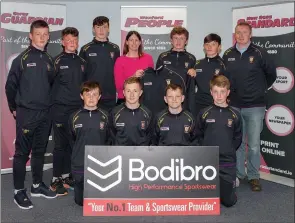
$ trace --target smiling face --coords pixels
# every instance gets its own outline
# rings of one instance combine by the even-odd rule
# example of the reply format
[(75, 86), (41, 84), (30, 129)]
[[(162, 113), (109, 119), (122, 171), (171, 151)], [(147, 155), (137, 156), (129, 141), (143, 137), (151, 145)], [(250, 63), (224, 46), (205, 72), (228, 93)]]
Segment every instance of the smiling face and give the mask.
[(126, 103), (130, 105), (134, 105), (139, 103), (139, 99), (143, 92), (139, 84), (137, 83), (130, 83), (125, 85), (123, 93), (125, 97)]
[(127, 41), (126, 39), (126, 45), (128, 46), (128, 50), (131, 51), (138, 51), (139, 47), (140, 47), (141, 43), (140, 39), (136, 36), (138, 35), (132, 34), (128, 39)]
[(184, 95), (182, 93), (181, 89), (177, 88), (178, 89), (168, 89), (164, 98), (165, 102), (167, 103), (169, 108), (174, 109), (176, 110), (181, 108), (182, 104), (182, 103), (184, 100)]

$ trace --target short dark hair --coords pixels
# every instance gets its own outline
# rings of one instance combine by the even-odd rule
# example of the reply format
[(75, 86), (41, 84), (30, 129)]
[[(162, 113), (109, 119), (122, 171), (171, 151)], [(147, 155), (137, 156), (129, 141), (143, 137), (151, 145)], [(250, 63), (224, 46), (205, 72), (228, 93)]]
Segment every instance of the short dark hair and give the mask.
[(142, 85), (139, 77), (132, 76), (130, 77), (124, 81), (124, 90), (127, 84), (130, 84), (137, 83), (140, 87), (140, 89), (142, 89)]
[(48, 28), (49, 30), (49, 26), (47, 22), (43, 20), (35, 20), (35, 21), (31, 23), (30, 28), (30, 33), (33, 33), (33, 30), (36, 28)]
[(74, 27), (66, 27), (66, 28), (62, 30), (62, 38), (66, 36), (67, 35), (71, 35), (75, 37), (78, 37), (79, 35), (79, 31)]
[(183, 93), (183, 89), (180, 85), (176, 84), (171, 84), (167, 85), (165, 92), (165, 94), (166, 96), (169, 89), (173, 91), (175, 91), (179, 89), (181, 92), (182, 95)]
[(214, 88), (212, 87), (214, 86), (223, 87), (221, 88), (226, 88), (228, 91), (230, 88), (230, 82), (228, 78), (223, 75), (214, 75), (212, 79), (210, 81), (210, 89)]
[(187, 40), (189, 39), (189, 33), (187, 29), (181, 26), (177, 26), (175, 27), (174, 27), (170, 33), (170, 39), (172, 39), (174, 35), (180, 35), (184, 34)]
[(221, 44), (221, 37), (218, 35), (214, 33), (211, 33), (205, 37), (204, 40), (204, 44), (209, 43), (214, 41), (218, 43), (220, 46)]
[(235, 28), (237, 28), (239, 26), (246, 26), (250, 29), (250, 33), (252, 33), (252, 27), (248, 22), (242, 21), (243, 22), (239, 22), (236, 26)]
[(141, 43), (138, 49), (138, 57), (139, 57), (143, 56), (143, 52), (142, 41), (141, 35), (136, 31), (132, 30), (131, 32), (130, 30), (126, 36), (124, 44), (123, 53), (123, 55), (125, 55), (129, 52), (129, 48), (127, 44), (126, 45), (126, 41), (128, 41), (131, 36), (134, 35), (138, 38)]
[(109, 25), (109, 19), (107, 17), (103, 16), (100, 16), (96, 17), (93, 21), (93, 28), (96, 24), (97, 26), (101, 26), (106, 23), (107, 23), (108, 27)]
[(100, 95), (102, 94), (100, 86), (98, 82), (94, 81), (88, 81), (84, 82), (81, 86), (80, 90), (80, 94), (83, 94), (84, 92), (88, 92), (97, 88), (98, 88)]

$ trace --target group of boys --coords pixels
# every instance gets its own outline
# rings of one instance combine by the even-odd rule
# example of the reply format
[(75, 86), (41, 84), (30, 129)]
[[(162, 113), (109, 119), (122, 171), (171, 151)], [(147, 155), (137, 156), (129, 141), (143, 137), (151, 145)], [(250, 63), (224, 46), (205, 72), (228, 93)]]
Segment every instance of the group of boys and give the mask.
[[(16, 132), (15, 153), (13, 163), (14, 201), (21, 209), (31, 209), (33, 205), (26, 192), (24, 185), (26, 166), (31, 151), (31, 162), (33, 182), (30, 196), (50, 198), (67, 194), (69, 189), (74, 189), (75, 201), (78, 205), (83, 205), (84, 163), (85, 145), (121, 145), (125, 146), (160, 145), (187, 145), (219, 146), (220, 154), (220, 194), (222, 204), (229, 207), (235, 204), (237, 200), (235, 190), (237, 174), (240, 179), (245, 178), (245, 171), (240, 167), (236, 173), (236, 151), (245, 137), (242, 131), (249, 132), (244, 123), (243, 109), (254, 108), (257, 103), (263, 108), (264, 104), (265, 90), (275, 81), (275, 74), (271, 65), (265, 61), (266, 54), (250, 42), (246, 48), (232, 47), (224, 53), (225, 61), (218, 56), (222, 40), (215, 34), (208, 35), (203, 42), (206, 53), (206, 59), (196, 61), (195, 57), (184, 49), (189, 41), (187, 29), (180, 27), (174, 28), (174, 34), (171, 38), (172, 49), (160, 55), (156, 66), (166, 66), (181, 70), (186, 67), (187, 75), (194, 78), (196, 87), (196, 104), (195, 109), (188, 110), (182, 106), (186, 93), (182, 87), (173, 83), (167, 84), (164, 100), (169, 106), (163, 111), (155, 115), (139, 101), (144, 90), (139, 77), (131, 77), (125, 81), (123, 90), (125, 102), (116, 105), (116, 91), (113, 72), (114, 64), (120, 53), (119, 47), (109, 41), (109, 19), (101, 15), (93, 20), (94, 39), (81, 48), (79, 55), (77, 55), (79, 31), (73, 27), (67, 27), (62, 32), (62, 40), (63, 52), (53, 59), (46, 51), (49, 35), (49, 27), (45, 21), (37, 20), (31, 24), (30, 35), (31, 45), (13, 61), (6, 83), (6, 92), (9, 108), (16, 120)], [(53, 177), (49, 188), (42, 181), (45, 152), (51, 128), (53, 125), (55, 145), (53, 153)], [(245, 32), (251, 33), (251, 27), (245, 23), (236, 27), (236, 33), (241, 36), (240, 42), (246, 41)], [(260, 190), (259, 178), (249, 178), (248, 172), (248, 178), (254, 192)], [(250, 162), (250, 174), (257, 169), (257, 163)], [(242, 95), (250, 85), (256, 91)], [(248, 62), (251, 67), (238, 65), (239, 60)], [(253, 56), (237, 58), (238, 52)], [(234, 103), (235, 108), (228, 105), (228, 95)], [(256, 83), (250, 82), (257, 79), (262, 82)], [(251, 104), (250, 95), (256, 103)], [(240, 161), (245, 159), (241, 154)], [(260, 83), (264, 85), (257, 88)]]

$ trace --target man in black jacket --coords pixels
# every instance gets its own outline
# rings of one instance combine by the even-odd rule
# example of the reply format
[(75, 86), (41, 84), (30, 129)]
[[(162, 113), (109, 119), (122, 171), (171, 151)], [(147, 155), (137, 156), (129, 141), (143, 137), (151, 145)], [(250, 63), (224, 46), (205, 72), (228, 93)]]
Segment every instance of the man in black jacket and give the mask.
[(252, 28), (250, 24), (244, 22), (238, 24), (235, 29), (235, 36), (237, 43), (225, 52), (223, 56), (224, 61), (227, 71), (227, 75), (230, 79), (231, 83), (231, 88), (230, 101), (231, 105), (240, 109), (243, 125), (243, 141), (237, 153), (237, 175), (238, 179), (242, 179), (246, 178), (245, 167), (245, 162), (246, 144), (248, 145), (247, 166), (247, 175), (252, 191), (261, 191), (261, 185), (259, 180), (260, 176), (259, 172), (260, 164), (260, 134), (263, 128), (263, 122), (265, 113), (267, 90), (273, 84), (276, 79), (276, 68), (274, 64), (270, 59), (266, 51), (260, 47), (253, 44), (250, 39), (252, 35)]
[(219, 146), (219, 154), (220, 185), (220, 193), (221, 203), (227, 207), (233, 206), (237, 201), (237, 197), (235, 193), (236, 169), (236, 151), (241, 143), (242, 139), (242, 131), (241, 133), (242, 126), (240, 113), (227, 104), (227, 98), (230, 92), (230, 82), (224, 75), (214, 76), (210, 83), (210, 88), (214, 103), (214, 104), (206, 108), (202, 109), (198, 116), (197, 121), (196, 133), (200, 146)]
[(86, 70), (87, 76), (87, 80), (96, 81), (100, 84), (102, 93), (102, 97), (100, 101), (100, 107), (102, 107), (109, 111), (116, 105), (116, 91), (114, 79), (114, 65), (116, 60), (120, 55), (120, 51), (118, 45), (113, 43), (108, 40), (109, 30), (109, 19), (104, 16), (98, 16), (93, 21), (93, 31), (95, 35), (94, 39), (90, 42), (83, 46), (79, 54), (83, 59), (85, 59), (88, 65)]
[(139, 99), (143, 92), (142, 87), (140, 82), (140, 78), (136, 77), (131, 77), (125, 81), (124, 85), (124, 89), (125, 103), (120, 104), (112, 110), (110, 117), (110, 125), (113, 145), (132, 146), (146, 146), (150, 145), (151, 141), (153, 126), (153, 119), (151, 111), (139, 102)]
[(51, 189), (59, 195), (66, 195), (68, 189), (73, 187), (73, 179), (70, 177), (71, 167), (70, 161), (71, 157), (70, 139), (68, 121), (70, 115), (81, 107), (82, 103), (80, 96), (80, 87), (86, 78), (85, 68), (86, 70), (86, 61), (76, 54), (76, 51), (78, 47), (78, 39), (79, 33), (77, 29), (73, 27), (67, 27), (62, 32), (62, 44), (64, 49), (62, 53), (57, 56), (54, 61), (54, 66), (56, 73), (56, 75), (53, 86), (53, 105), (51, 109), (51, 113), (53, 124), (55, 146), (53, 152), (53, 176), (51, 184)]
[(9, 72), (5, 88), (9, 108), (16, 120), (16, 133), (15, 152), (13, 162), (14, 199), (14, 202), (22, 209), (30, 209), (34, 206), (28, 197), (24, 185), (26, 170), (26, 164), (29, 159), (30, 152), (32, 151), (31, 158), (31, 163), (33, 182), (31, 189), (31, 196), (37, 197), (56, 198), (56, 193), (52, 191), (42, 182), (43, 174), (44, 156), (46, 149), (50, 132), (51, 126), (49, 115), (49, 109), (51, 102), (51, 87), (54, 77), (54, 69), (53, 60), (45, 49), (49, 39), (49, 26), (44, 20), (36, 20), (31, 24), (29, 37), (31, 41), (30, 47), (20, 54), (13, 62)]
[(109, 145), (110, 143), (108, 113), (102, 109), (97, 106), (99, 100), (101, 96), (99, 83), (95, 82), (88, 81), (82, 84), (81, 91), (81, 97), (84, 102), (84, 106), (80, 109), (71, 115), (69, 122), (71, 133), (73, 145), (73, 149), (72, 153), (71, 162), (72, 172), (74, 180), (74, 199), (76, 204), (83, 206), (84, 177), (84, 167), (85, 145)]
[(166, 95), (164, 98), (165, 102), (168, 104), (168, 108), (156, 115), (152, 145), (167, 146), (174, 145), (185, 146), (194, 145), (195, 139), (195, 120), (192, 114), (186, 110), (182, 108), (182, 103), (184, 100), (183, 88), (179, 85), (169, 84), (166, 89)]
[(221, 48), (221, 38), (218, 34), (211, 33), (204, 38), (204, 50), (206, 54), (205, 58), (198, 60), (195, 65), (196, 72), (197, 74), (195, 78), (196, 85), (195, 89), (196, 95), (195, 94), (196, 106), (196, 113), (192, 115), (196, 117), (201, 110), (206, 107), (212, 105), (213, 99), (210, 92), (210, 88), (209, 84), (214, 75), (220, 75), (225, 74), (225, 66), (222, 59), (219, 55)]

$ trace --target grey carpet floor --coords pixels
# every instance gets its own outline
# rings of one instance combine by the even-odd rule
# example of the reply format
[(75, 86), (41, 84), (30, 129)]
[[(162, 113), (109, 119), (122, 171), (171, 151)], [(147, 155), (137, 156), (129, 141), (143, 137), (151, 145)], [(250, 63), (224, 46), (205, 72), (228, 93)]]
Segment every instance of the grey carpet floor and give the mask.
[[(285, 222), (294, 222), (294, 188), (289, 187), (266, 181), (262, 181), (263, 188), (263, 192), (252, 192), (246, 182), (241, 184), (237, 191), (239, 200), (237, 204), (233, 207), (229, 208), (221, 207), (221, 216), (196, 216), (142, 217), (82, 217), (82, 208), (76, 205), (73, 200), (73, 192), (66, 196), (60, 197), (50, 200), (43, 198), (31, 198), (35, 208), (28, 210), (21, 210), (13, 203), (12, 174), (1, 175), (1, 222), (34, 222), (36, 223), (43, 222), (105, 222), (114, 223), (119, 222), (138, 223), (143, 222), (147, 223), (156, 222), (173, 222), (177, 223), (192, 222), (223, 222), (228, 223), (249, 222)], [(52, 175), (52, 170), (48, 170), (44, 172), (44, 181), (47, 185)], [(27, 173), (25, 185), (30, 189), (31, 177), (31, 173)]]

